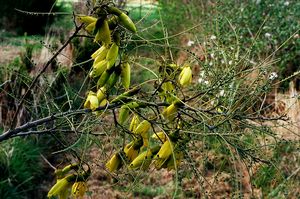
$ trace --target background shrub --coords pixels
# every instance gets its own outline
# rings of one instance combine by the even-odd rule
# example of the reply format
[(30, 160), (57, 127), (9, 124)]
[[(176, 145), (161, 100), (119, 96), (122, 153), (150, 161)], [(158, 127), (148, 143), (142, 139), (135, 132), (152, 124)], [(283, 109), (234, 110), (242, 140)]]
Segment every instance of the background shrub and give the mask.
[(7, 31), (13, 31), (18, 34), (22, 34), (25, 32), (32, 34), (43, 33), (45, 25), (53, 20), (53, 18), (47, 15), (43, 15), (33, 14), (31, 15), (19, 12), (15, 9), (32, 12), (39, 13), (37, 12), (42, 12), (46, 13), (58, 11), (58, 7), (55, 4), (56, 0), (45, 0), (41, 1), (37, 0), (16, 0), (12, 1), (6, 0), (0, 0), (0, 27)]

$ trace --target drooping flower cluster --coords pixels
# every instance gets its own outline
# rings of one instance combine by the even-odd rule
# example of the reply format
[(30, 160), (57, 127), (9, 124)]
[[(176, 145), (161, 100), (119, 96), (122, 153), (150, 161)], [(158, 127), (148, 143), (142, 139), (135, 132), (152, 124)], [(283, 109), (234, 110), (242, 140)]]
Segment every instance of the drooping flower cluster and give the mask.
[(91, 172), (89, 167), (87, 171), (83, 170), (79, 164), (72, 164), (68, 165), (62, 169), (57, 169), (55, 172), (57, 180), (56, 182), (49, 191), (47, 197), (51, 199), (52, 198), (67, 199), (70, 194), (75, 198), (82, 198), (87, 190), (87, 187), (86, 182), (91, 173)]
[(84, 107), (93, 110), (100, 106), (104, 106), (108, 103), (107, 98), (108, 91), (118, 82), (119, 78), (121, 78), (121, 82), (125, 89), (128, 90), (130, 86), (130, 80), (131, 68), (129, 64), (127, 56), (120, 52), (121, 39), (120, 34), (125, 31), (118, 27), (123, 27), (136, 34), (136, 29), (135, 25), (127, 15), (116, 7), (106, 5), (98, 8), (95, 13), (96, 13), (97, 17), (91, 16), (78, 16), (77, 19), (84, 23), (84, 27), (86, 31), (94, 36), (94, 40), (100, 47), (90, 56), (93, 60), (93, 64), (91, 72), (89, 74), (90, 78), (97, 80), (97, 91), (90, 91), (87, 97)]

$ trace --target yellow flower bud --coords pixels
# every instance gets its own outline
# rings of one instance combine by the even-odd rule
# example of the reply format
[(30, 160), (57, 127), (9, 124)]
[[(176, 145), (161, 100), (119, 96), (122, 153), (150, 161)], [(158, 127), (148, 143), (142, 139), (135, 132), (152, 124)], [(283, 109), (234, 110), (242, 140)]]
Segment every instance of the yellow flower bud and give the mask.
[(126, 63), (122, 63), (121, 68), (121, 79), (122, 85), (123, 85), (125, 89), (129, 89), (130, 84), (131, 70), (130, 66), (128, 62), (124, 62)]
[(121, 23), (125, 28), (133, 32), (134, 33), (138, 32), (137, 31), (136, 27), (132, 20), (124, 13), (122, 13), (118, 16)]
[(88, 25), (92, 23), (97, 21), (97, 18), (89, 16), (78, 16), (77, 19), (82, 22)]

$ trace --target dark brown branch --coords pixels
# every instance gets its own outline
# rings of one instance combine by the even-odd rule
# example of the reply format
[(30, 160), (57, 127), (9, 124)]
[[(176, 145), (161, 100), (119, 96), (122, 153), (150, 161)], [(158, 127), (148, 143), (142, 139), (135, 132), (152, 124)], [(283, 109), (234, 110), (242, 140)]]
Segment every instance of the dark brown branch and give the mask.
[[(10, 138), (17, 134), (21, 133), (22, 132), (27, 132), (27, 130), (52, 121), (59, 119), (63, 117), (74, 115), (79, 115), (89, 113), (93, 111), (89, 109), (78, 109), (80, 110), (75, 110), (59, 113), (49, 116), (33, 121), (27, 123), (14, 129), (9, 130), (0, 135), (0, 142), (1, 142)], [(120, 104), (112, 104), (108, 106), (99, 107), (94, 111), (99, 111), (107, 109), (112, 109), (118, 107), (120, 107)]]

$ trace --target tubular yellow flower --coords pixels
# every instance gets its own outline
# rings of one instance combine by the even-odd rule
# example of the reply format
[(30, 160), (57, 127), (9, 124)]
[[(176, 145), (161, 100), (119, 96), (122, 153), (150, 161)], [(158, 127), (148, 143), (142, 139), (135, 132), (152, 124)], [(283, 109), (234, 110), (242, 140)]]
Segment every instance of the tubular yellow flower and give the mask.
[(102, 75), (105, 70), (106, 70), (107, 62), (106, 60), (103, 60), (99, 62), (95, 65), (93, 65), (93, 69), (89, 76), (92, 78), (98, 77), (98, 76)]
[(105, 60), (108, 50), (106, 47), (103, 51), (97, 54), (93, 63), (93, 67), (94, 66), (100, 62), (104, 60)]
[(113, 172), (119, 169), (122, 165), (122, 160), (119, 154), (120, 153), (115, 153), (117, 154), (114, 154), (112, 158), (106, 163), (106, 166), (110, 172)]
[(101, 87), (105, 85), (105, 84), (109, 78), (111, 74), (108, 70), (105, 70), (101, 75), (97, 82), (97, 87)]
[(75, 182), (72, 187), (72, 191), (71, 192), (75, 199), (76, 198), (83, 198), (84, 195), (87, 190), (87, 187), (86, 182), (81, 181), (79, 182)]
[(124, 62), (126, 63), (122, 63), (121, 68), (122, 69), (121, 72), (121, 78), (122, 82), (121, 80), (123, 86), (124, 86), (125, 89), (129, 89), (130, 85), (131, 71), (131, 70), (130, 66), (128, 62)]
[(138, 156), (140, 149), (143, 144), (143, 141), (141, 137), (138, 138), (138, 139), (131, 142), (124, 147), (124, 150), (123, 150), (126, 155), (127, 159), (128, 157), (129, 162), (131, 162)]
[(155, 139), (160, 140), (163, 142), (167, 141), (167, 138), (164, 132), (156, 132), (158, 133), (154, 133), (151, 137)]
[(100, 102), (106, 98), (106, 94), (107, 90), (106, 87), (100, 87), (102, 88), (98, 89), (96, 96), (97, 96), (99, 102)]
[(114, 42), (109, 49), (108, 53), (107, 51), (106, 59), (108, 63), (107, 64), (107, 69), (110, 69), (115, 63), (118, 56), (119, 48), (119, 46)]
[(101, 107), (105, 106), (110, 102), (106, 99), (104, 99), (100, 102), (99, 106)]
[(108, 12), (112, 14), (117, 15), (121, 24), (127, 29), (135, 33), (137, 32), (136, 27), (135, 25), (129, 17), (123, 12), (119, 9), (115, 7), (108, 7)]
[(121, 23), (125, 28), (133, 32), (134, 33), (138, 32), (137, 31), (136, 27), (132, 20), (124, 13), (122, 13), (118, 16)]
[(134, 133), (142, 136), (143, 140), (143, 146), (147, 147), (149, 143), (149, 136), (148, 132), (151, 126), (150, 122), (149, 122), (146, 120), (145, 120), (141, 122), (136, 128), (134, 132)]
[(57, 180), (56, 184), (50, 189), (47, 195), (48, 198), (51, 198), (57, 196), (61, 196), (65, 197), (66, 196), (68, 192), (67, 192), (70, 187), (72, 186), (72, 182), (69, 182), (67, 177), (65, 177), (65, 178)]
[(142, 135), (142, 136), (148, 132), (151, 126), (150, 122), (146, 121), (148, 120), (143, 120), (136, 128), (134, 132), (136, 134)]
[(157, 169), (163, 168), (162, 167), (165, 162), (166, 162), (172, 153), (173, 144), (168, 140), (161, 146), (161, 147), (159, 151), (156, 156), (156, 158), (155, 165)]
[(176, 105), (174, 104), (176, 103), (173, 103), (166, 108), (164, 110), (162, 113), (164, 117), (170, 121), (174, 120), (175, 117), (177, 113), (177, 109), (178, 110)]
[(89, 33), (93, 33), (95, 28), (96, 22), (93, 22), (89, 24), (85, 27), (85, 30)]
[[(106, 56), (107, 50), (108, 52), (108, 50), (105, 45), (102, 45), (99, 49), (94, 52), (91, 56), (92, 59), (97, 59), (95, 58), (101, 54), (102, 57), (102, 53), (105, 54), (105, 58)], [(106, 51), (106, 53), (104, 52)]]
[(137, 116), (135, 113), (132, 119), (130, 124), (129, 129), (131, 132), (135, 131), (135, 130), (140, 122), (138, 114)]
[[(111, 39), (110, 30), (108, 24), (107, 19), (105, 19), (99, 28), (95, 36), (95, 37), (94, 41), (97, 42), (102, 42), (107, 45), (109, 45), (111, 43)], [(100, 20), (102, 19), (97, 19)]]
[(149, 166), (151, 162), (152, 158), (152, 154), (151, 150), (147, 150), (145, 151), (140, 154), (131, 162), (130, 167), (132, 169), (140, 169), (140, 168), (144, 170), (148, 169)]
[(192, 71), (190, 67), (191, 66), (186, 65), (182, 70), (179, 76), (179, 83), (183, 86), (185, 86), (189, 85), (192, 81)]
[(97, 94), (93, 92), (91, 91), (90, 91), (84, 104), (84, 108), (89, 108), (87, 109), (96, 110), (94, 109), (98, 108), (99, 104), (99, 101), (96, 95)]
[(83, 16), (78, 16), (77, 19), (82, 22), (88, 25), (92, 23), (97, 21), (97, 18), (89, 16), (87, 16), (81, 15)]

